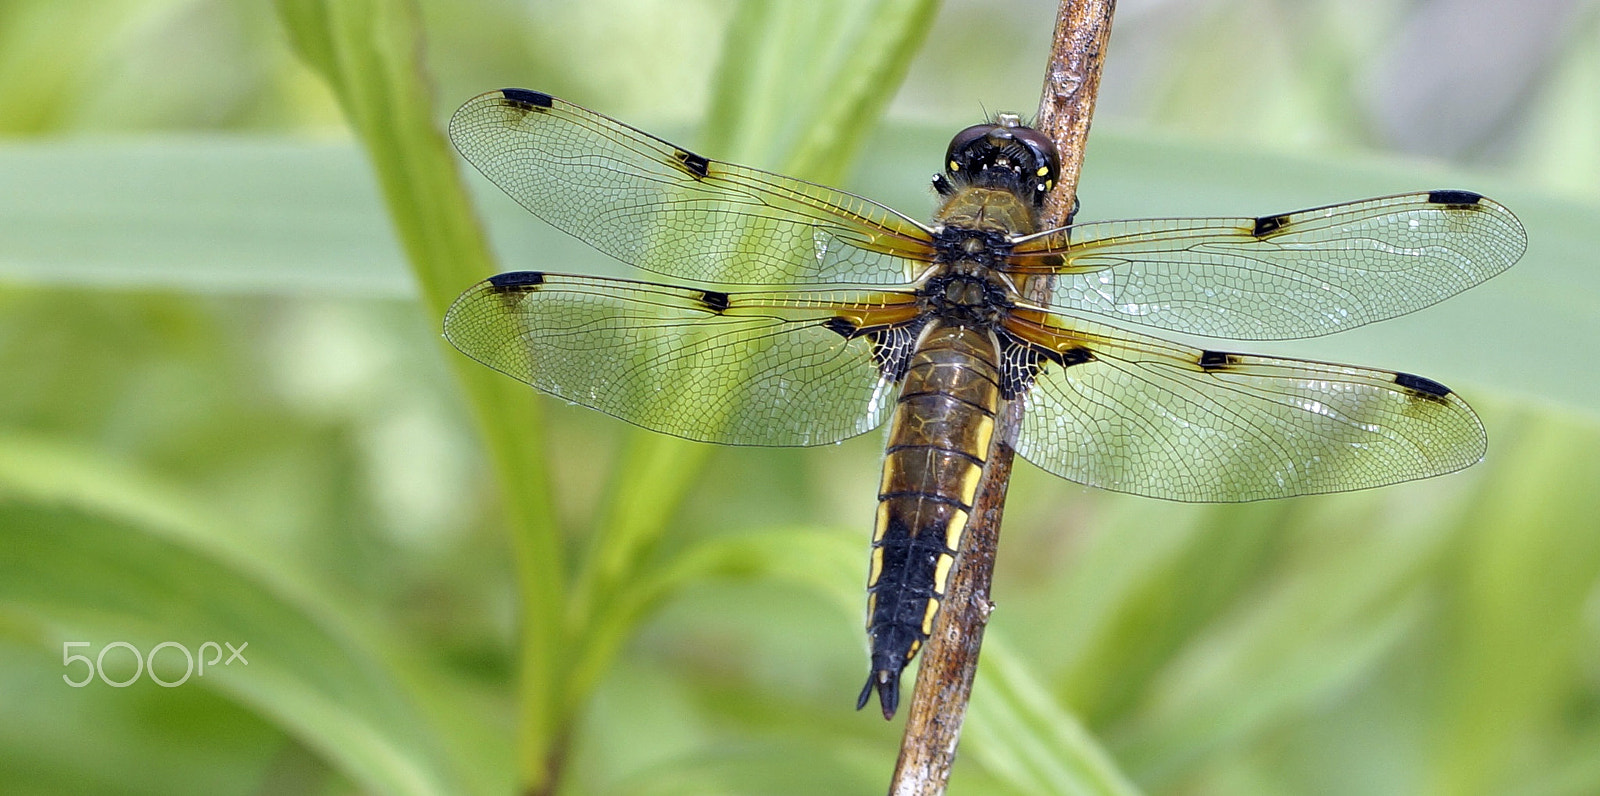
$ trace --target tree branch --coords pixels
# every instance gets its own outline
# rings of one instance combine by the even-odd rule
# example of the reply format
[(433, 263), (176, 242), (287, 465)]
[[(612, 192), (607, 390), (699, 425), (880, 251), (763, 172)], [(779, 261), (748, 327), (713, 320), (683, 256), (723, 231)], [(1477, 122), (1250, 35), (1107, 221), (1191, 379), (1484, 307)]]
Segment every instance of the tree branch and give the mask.
[[(1014, 457), (1014, 446), (1023, 414), (1023, 402), (1013, 401), (1003, 408), (949, 591), (922, 656), (899, 755), (889, 792), (893, 796), (937, 796), (945, 791), (975, 677), (984, 630), (993, 605), (989, 598), (1003, 509)], [(1058, 16), (1038, 117), (1033, 126), (1056, 142), (1061, 161), (1060, 181), (1047, 200), (1043, 211), (1044, 229), (1065, 223), (1074, 211), (1077, 184), (1116, 0), (1063, 0)], [(1048, 284), (1038, 280), (1021, 286), (1031, 299), (1042, 302)]]

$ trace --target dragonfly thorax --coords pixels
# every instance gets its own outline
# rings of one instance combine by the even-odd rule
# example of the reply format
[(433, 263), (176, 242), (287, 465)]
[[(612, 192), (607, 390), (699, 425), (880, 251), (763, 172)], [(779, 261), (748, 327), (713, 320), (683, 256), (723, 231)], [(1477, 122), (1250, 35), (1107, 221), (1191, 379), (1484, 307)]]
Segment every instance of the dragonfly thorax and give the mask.
[(993, 269), (1002, 264), (1005, 258), (1012, 250), (1011, 236), (1005, 231), (984, 229), (953, 223), (946, 223), (934, 235), (935, 262), (946, 265), (965, 263), (981, 266), (986, 269)]
[(1014, 291), (1001, 275), (983, 266), (967, 261), (941, 269), (928, 279), (918, 292), (919, 303), (925, 315), (938, 317), (952, 324), (972, 328), (991, 328), (999, 323), (1004, 312), (1012, 306), (1011, 295)]

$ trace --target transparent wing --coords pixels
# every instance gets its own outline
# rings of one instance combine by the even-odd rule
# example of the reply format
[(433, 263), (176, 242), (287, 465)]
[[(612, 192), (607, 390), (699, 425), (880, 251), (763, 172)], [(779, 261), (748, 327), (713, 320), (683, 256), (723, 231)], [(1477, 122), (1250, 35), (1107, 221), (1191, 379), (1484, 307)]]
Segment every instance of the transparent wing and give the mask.
[(882, 375), (874, 335), (854, 333), (864, 325), (885, 327), (916, 317), (913, 295), (862, 291), (726, 293), (621, 280), (520, 271), (491, 278), (465, 291), (445, 314), (446, 339), (468, 356), (548, 393), (653, 430), (694, 440), (731, 444), (801, 446), (831, 443), (868, 431), (881, 423), (893, 397), (893, 382)]
[(726, 285), (893, 284), (911, 281), (932, 257), (931, 232), (916, 222), (869, 200), (799, 180), (705, 158), (586, 109), (535, 91), (508, 89), (482, 94), (463, 105), (450, 120), (449, 135), (462, 155), (504, 191), (539, 218), (628, 264), (672, 277)]
[(1017, 451), (1045, 470), (1077, 482), (1117, 491), (1180, 501), (1244, 501), (1360, 489), (1452, 472), (1480, 461), (1486, 449), (1485, 431), (1469, 406), (1441, 384), (1407, 374), (1341, 365), (1194, 349), (1054, 314), (1025, 313), (1008, 321), (1007, 330), (1054, 354), (1029, 391)]
[(1083, 224), (1019, 239), (1012, 258), (1012, 272), (1056, 274), (1050, 306), (1093, 313), (1158, 328), (1211, 337), (1254, 340), (1292, 339), (1333, 333), (1422, 309), (1483, 281), (1511, 266), (1526, 249), (1526, 234), (1514, 214), (1498, 203), (1467, 191), (1437, 191), (1380, 198), (1260, 218), (1139, 220)]

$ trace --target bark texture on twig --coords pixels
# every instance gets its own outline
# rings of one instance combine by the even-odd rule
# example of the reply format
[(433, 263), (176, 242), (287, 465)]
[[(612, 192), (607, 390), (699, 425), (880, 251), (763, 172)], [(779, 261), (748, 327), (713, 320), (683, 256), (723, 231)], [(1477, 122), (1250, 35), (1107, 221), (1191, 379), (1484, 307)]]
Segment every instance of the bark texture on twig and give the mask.
[[(889, 793), (893, 796), (936, 796), (944, 793), (972, 689), (984, 630), (993, 605), (989, 598), (1002, 514), (1014, 456), (1014, 445), (1024, 410), (1020, 401), (1009, 403), (1002, 411), (948, 595), (922, 655), (900, 751)], [(1044, 205), (1044, 229), (1061, 225), (1071, 214), (1116, 0), (1063, 0), (1058, 15), (1038, 117), (1033, 126), (1055, 141), (1061, 160), (1060, 181)], [(1043, 300), (1043, 284), (1019, 285), (1033, 300)]]

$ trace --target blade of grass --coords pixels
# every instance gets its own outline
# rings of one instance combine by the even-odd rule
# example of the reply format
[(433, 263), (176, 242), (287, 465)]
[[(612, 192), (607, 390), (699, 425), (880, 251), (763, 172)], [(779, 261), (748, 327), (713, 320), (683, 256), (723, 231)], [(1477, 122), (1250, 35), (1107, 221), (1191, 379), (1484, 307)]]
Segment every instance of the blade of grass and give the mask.
[[(402, 0), (279, 0), (279, 14), (298, 52), (328, 83), (371, 159), (392, 219), (422, 291), (423, 302), (435, 324), (458, 291), (496, 270), (453, 157), (434, 119), (434, 102), (421, 60), (422, 41), (416, 5)], [(471, 401), (496, 467), (517, 572), (521, 634), (518, 646), (519, 684), (519, 772), (528, 787), (541, 788), (549, 781), (558, 751), (559, 687), (567, 645), (561, 624), (565, 577), (561, 539), (550, 509), (538, 409), (528, 390), (461, 357), (449, 358)]]
[(820, 101), (808, 117), (804, 134), (785, 161), (785, 172), (827, 184), (835, 184), (842, 180), (906, 75), (933, 22), (939, 3), (932, 0), (890, 0), (865, 6), (858, 22), (845, 29), (844, 55), (833, 66), (830, 76), (824, 83)]
[(725, 40), (704, 142), (707, 151), (718, 157), (770, 168), (829, 185), (840, 180), (900, 84), (932, 23), (939, 4), (931, 0), (880, 0), (866, 4), (830, 0), (801, 4), (764, 0), (741, 4)]
[(1101, 522), (1084, 553), (1060, 579), (1059, 591), (1038, 605), (1020, 608), (1066, 629), (1060, 641), (1050, 645), (1048, 653), (1062, 662), (1061, 698), (1093, 727), (1113, 727), (1134, 705), (1151, 677), (1169, 663), (1196, 634), (1232, 606), (1270, 563), (1296, 504), (1281, 501), (1198, 509), (1153, 501), (1119, 503), (1124, 511)]

